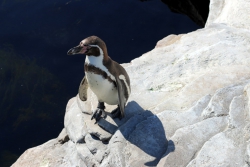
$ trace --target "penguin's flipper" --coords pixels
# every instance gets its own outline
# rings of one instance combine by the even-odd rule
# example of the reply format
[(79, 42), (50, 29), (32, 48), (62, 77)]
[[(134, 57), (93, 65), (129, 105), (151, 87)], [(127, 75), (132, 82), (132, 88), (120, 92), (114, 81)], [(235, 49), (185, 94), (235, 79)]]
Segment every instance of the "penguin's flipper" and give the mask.
[(86, 101), (87, 99), (87, 95), (88, 83), (86, 77), (84, 77), (81, 82), (79, 87), (78, 94), (79, 92), (79, 96), (82, 101)]
[(123, 118), (125, 114), (124, 115), (124, 110), (126, 102), (126, 99), (124, 95), (125, 93), (125, 89), (124, 85), (125, 86), (122, 80), (119, 79), (117, 75), (115, 78), (116, 79), (116, 83), (118, 92), (118, 106), (120, 110), (121, 118)]

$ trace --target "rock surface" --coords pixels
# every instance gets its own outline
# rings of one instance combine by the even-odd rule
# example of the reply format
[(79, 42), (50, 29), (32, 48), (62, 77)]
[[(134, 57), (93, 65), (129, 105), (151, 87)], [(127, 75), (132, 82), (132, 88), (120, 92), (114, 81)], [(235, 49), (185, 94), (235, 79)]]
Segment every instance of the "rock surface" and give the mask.
[[(250, 2), (241, 0), (226, 1), (222, 0), (211, 0), (209, 17), (205, 28), (187, 34), (177, 35), (171, 35), (159, 41), (154, 49), (129, 63), (123, 65), (130, 76), (132, 92), (125, 110), (126, 116), (123, 120), (111, 119), (109, 114), (97, 123), (90, 120), (91, 114), (97, 105), (96, 96), (88, 89), (88, 100), (84, 102), (80, 100), (78, 95), (69, 101), (66, 110), (64, 123), (65, 127), (57, 139), (53, 139), (39, 146), (27, 150), (12, 166), (61, 166), (99, 166), (103, 167), (132, 166), (161, 166), (177, 167), (186, 166), (190, 167), (221, 166), (249, 166), (250, 162), (250, 120), (249, 116), (250, 98), (250, 34), (248, 17)], [(107, 106), (106, 111), (111, 111), (116, 106)]]

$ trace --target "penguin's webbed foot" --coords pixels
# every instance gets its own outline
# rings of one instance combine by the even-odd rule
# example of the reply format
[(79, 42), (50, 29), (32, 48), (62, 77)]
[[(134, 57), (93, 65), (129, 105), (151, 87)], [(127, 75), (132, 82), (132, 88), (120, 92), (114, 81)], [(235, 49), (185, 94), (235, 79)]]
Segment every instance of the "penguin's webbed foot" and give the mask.
[(119, 105), (118, 107), (111, 112), (113, 120), (115, 118), (119, 118), (121, 121), (122, 118), (122, 116)]
[(97, 108), (94, 112), (91, 118), (91, 121), (94, 117), (96, 121), (96, 122), (100, 120), (102, 118), (100, 117), (105, 117), (106, 113), (105, 115), (105, 109), (104, 111), (105, 107), (103, 102), (99, 102)]
[(94, 112), (91, 118), (91, 121), (94, 117), (96, 121), (98, 121), (102, 118), (100, 117), (105, 117), (105, 111), (102, 109), (97, 108)]

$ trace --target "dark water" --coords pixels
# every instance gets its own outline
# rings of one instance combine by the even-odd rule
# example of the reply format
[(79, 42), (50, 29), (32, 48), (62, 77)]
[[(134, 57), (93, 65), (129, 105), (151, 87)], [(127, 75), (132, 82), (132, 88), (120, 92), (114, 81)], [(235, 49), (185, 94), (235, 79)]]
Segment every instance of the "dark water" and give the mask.
[(133, 59), (153, 49), (157, 41), (165, 37), (170, 34), (177, 34), (190, 32), (200, 28), (191, 21), (187, 16), (171, 13), (166, 5), (160, 1), (154, 0), (143, 2), (136, 0), (117, 1), (97, 0), (53, 0), (49, 1), (27, 0), (11, 0), (13, 1), (1, 0), (0, 5), (0, 97), (1, 99), (0, 106), (0, 166), (8, 166), (14, 162), (26, 149), (43, 143), (53, 138), (57, 137), (63, 127), (63, 123), (65, 108), (68, 100), (77, 94), (78, 87), (83, 75), (83, 65), (85, 58), (84, 56), (67, 56), (66, 53), (72, 47), (77, 45), (82, 39), (91, 35), (96, 35), (102, 38), (106, 42), (110, 57), (120, 63), (130, 62)]

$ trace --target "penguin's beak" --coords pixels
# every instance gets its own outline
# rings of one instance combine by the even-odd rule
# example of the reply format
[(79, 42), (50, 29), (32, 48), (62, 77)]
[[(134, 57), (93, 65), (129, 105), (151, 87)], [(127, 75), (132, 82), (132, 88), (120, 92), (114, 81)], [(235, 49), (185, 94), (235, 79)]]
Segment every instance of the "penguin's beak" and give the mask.
[(67, 53), (67, 55), (84, 54), (89, 50), (88, 46), (83, 46), (79, 45), (78, 46), (71, 48)]

